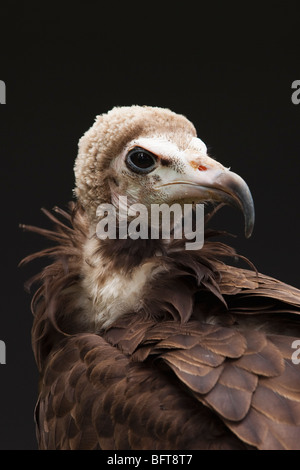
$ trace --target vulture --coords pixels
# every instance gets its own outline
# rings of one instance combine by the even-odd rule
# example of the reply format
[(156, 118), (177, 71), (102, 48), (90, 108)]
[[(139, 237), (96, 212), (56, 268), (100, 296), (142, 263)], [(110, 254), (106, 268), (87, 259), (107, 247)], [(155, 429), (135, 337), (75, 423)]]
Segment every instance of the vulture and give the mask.
[[(33, 314), (32, 345), (40, 377), (35, 415), (36, 431), (39, 449), (76, 450), (293, 450), (300, 449), (300, 367), (296, 349), (300, 335), (300, 293), (298, 289), (257, 271), (250, 261), (243, 267), (237, 267), (237, 259), (244, 258), (223, 241), (224, 232), (210, 228), (210, 220), (224, 203), (239, 208), (244, 215), (246, 237), (250, 237), (254, 223), (254, 206), (250, 190), (242, 178), (208, 155), (206, 144), (198, 138), (194, 125), (184, 116), (164, 108), (134, 105), (115, 107), (107, 113), (97, 116), (93, 125), (81, 138), (74, 168), (75, 180), (74, 198), (65, 208), (43, 209), (51, 225), (49, 229), (26, 225), (21, 227), (51, 239), (47, 248), (24, 258), (23, 263), (42, 257), (48, 260), (41, 272), (28, 281), (37, 285), (31, 304)], [(196, 207), (204, 207), (203, 244), (196, 249), (187, 245), (188, 233), (175, 238), (174, 220), (170, 222), (170, 237), (162, 237), (163, 219), (159, 217), (156, 235), (151, 237), (151, 207), (164, 205), (192, 206), (192, 228), (196, 223)], [(141, 223), (136, 225), (136, 236), (130, 236), (129, 225), (140, 215), (129, 210), (137, 204), (147, 209), (147, 236), (142, 236)], [(108, 208), (114, 209), (114, 230), (108, 230)], [(120, 209), (128, 211), (128, 219), (121, 218)], [(98, 234), (105, 221), (107, 230)]]

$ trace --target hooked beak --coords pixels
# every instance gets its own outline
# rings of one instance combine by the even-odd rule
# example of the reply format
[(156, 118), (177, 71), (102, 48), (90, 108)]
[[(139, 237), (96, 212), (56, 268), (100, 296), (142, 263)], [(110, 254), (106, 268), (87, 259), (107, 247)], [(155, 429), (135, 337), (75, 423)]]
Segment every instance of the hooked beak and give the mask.
[(245, 234), (246, 238), (250, 237), (253, 231), (255, 216), (253, 200), (249, 189), (245, 181), (238, 175), (227, 169), (207, 169), (207, 171), (197, 171), (189, 174), (186, 178), (180, 175), (180, 179), (175, 179), (159, 186), (159, 188), (163, 188), (168, 194), (172, 200), (187, 200), (199, 203), (213, 201), (223, 202), (229, 205), (236, 207), (242, 211), (244, 215), (245, 225)]

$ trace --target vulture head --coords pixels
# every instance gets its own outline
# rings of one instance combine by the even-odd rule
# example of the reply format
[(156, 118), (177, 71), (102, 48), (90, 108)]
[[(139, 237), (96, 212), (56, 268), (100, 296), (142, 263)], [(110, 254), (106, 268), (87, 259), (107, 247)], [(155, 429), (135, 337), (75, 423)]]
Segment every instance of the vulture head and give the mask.
[(87, 213), (92, 224), (96, 222), (97, 207), (104, 203), (112, 203), (118, 211), (119, 196), (126, 196), (128, 205), (139, 203), (150, 209), (151, 204), (196, 203), (204, 203), (212, 201), (223, 202), (237, 207), (243, 211), (245, 218), (245, 234), (248, 238), (252, 232), (254, 221), (254, 209), (251, 194), (247, 185), (242, 178), (228, 169), (208, 155), (206, 145), (196, 134), (193, 124), (183, 116), (162, 108), (143, 106), (115, 107), (106, 114), (98, 116), (94, 124), (81, 139), (79, 145), (79, 152), (75, 165), (76, 186), (75, 193)]

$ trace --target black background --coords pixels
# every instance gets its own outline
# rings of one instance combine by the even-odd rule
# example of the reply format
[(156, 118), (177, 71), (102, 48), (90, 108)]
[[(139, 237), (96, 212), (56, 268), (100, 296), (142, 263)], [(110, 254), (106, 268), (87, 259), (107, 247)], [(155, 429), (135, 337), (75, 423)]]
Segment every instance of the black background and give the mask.
[(256, 207), (256, 223), (253, 236), (248, 240), (244, 239), (242, 216), (232, 208), (223, 208), (214, 221), (216, 227), (229, 230), (238, 236), (230, 242), (263, 272), (299, 287), (299, 229), (300, 107), (291, 103), (292, 82), (300, 78), (299, 8), (296, 2), (274, 1), (264, 10), (248, 6), (243, 2), (229, 9), (227, 2), (183, 2), (170, 4), (164, 11), (164, 3), (114, 4), (108, 9), (103, 2), (78, 2), (70, 5), (68, 10), (62, 12), (62, 3), (42, 2), (39, 7), (30, 2), (12, 2), (9, 8), (1, 5), (1, 46), (0, 79), (5, 81), (7, 89), (7, 104), (0, 106), (1, 204), (1, 296), (0, 339), (6, 342), (8, 364), (0, 366), (0, 449), (36, 449), (33, 416), (38, 379), (30, 344), (31, 315), (30, 310), (30, 296), (24, 292), (23, 283), (40, 268), (39, 262), (18, 270), (17, 264), (24, 256), (45, 246), (46, 242), (32, 234), (24, 233), (17, 228), (19, 223), (45, 226), (48, 222), (40, 212), (41, 207), (63, 206), (71, 198), (74, 184), (73, 165), (77, 152), (78, 139), (92, 124), (96, 115), (107, 111), (115, 105), (143, 104), (166, 107), (185, 115), (195, 124), (199, 136), (208, 146), (210, 154), (244, 178), (251, 189)]

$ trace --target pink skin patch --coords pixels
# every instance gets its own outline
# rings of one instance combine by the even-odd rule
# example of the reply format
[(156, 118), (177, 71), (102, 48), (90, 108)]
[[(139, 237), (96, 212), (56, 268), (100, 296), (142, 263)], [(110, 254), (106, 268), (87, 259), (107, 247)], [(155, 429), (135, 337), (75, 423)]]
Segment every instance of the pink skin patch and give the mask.
[(193, 168), (196, 170), (202, 171), (206, 171), (208, 168), (206, 166), (202, 165), (199, 166), (199, 160), (197, 161), (191, 160), (189, 163), (192, 167)]

